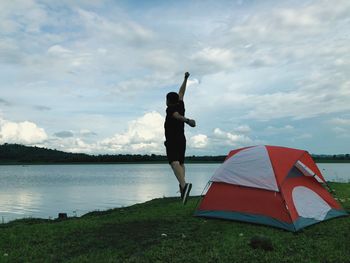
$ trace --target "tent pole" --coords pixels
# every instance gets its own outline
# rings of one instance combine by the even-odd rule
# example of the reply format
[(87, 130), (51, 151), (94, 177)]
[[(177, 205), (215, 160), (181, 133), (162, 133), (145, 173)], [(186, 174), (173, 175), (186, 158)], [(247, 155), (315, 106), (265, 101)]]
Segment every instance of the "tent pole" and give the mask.
[(201, 194), (200, 193), (200, 197), (197, 202), (195, 206), (196, 207), (196, 211), (197, 210), (199, 203), (201, 200), (203, 196), (203, 193), (207, 190), (209, 186), (212, 182), (213, 181), (208, 181), (208, 182), (204, 188)]

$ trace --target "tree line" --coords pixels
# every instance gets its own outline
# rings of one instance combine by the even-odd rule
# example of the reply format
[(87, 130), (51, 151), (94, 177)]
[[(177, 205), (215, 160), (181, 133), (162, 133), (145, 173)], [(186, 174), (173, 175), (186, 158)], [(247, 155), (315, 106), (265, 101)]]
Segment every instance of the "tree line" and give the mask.
[[(18, 144), (6, 144), (0, 145), (0, 164), (9, 164), (16, 163), (20, 164), (25, 163), (25, 164), (38, 163), (130, 163), (153, 162), (159, 163), (160, 162), (167, 162), (166, 156), (153, 154), (148, 155), (134, 154), (108, 154), (92, 155), (81, 153), (72, 153), (51, 149), (44, 148), (33, 146), (26, 146)], [(189, 162), (222, 162), (225, 158), (225, 156), (189, 156), (185, 158)]]
[[(5, 144), (0, 145), (0, 164), (26, 164), (45, 163), (49, 164), (60, 163), (153, 163), (166, 163), (167, 159), (166, 156), (153, 154), (148, 155), (134, 154), (108, 154), (92, 155), (81, 153), (70, 153), (57, 150), (44, 148), (33, 146), (26, 146), (18, 144), (9, 144), (5, 143)], [(345, 162), (350, 161), (350, 157), (349, 154), (330, 155), (312, 155), (315, 161), (320, 162)], [(217, 162), (222, 163), (225, 159), (226, 155), (220, 155), (216, 156), (186, 156), (186, 162)]]

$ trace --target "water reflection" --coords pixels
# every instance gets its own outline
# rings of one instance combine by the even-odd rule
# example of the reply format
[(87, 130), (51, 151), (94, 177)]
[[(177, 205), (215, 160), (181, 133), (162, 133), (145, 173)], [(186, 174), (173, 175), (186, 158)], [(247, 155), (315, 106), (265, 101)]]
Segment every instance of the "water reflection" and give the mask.
[(0, 193), (0, 215), (2, 220), (7, 221), (6, 219), (20, 218), (25, 217), (28, 215), (36, 214), (40, 214), (40, 210), (42, 197), (40, 193), (35, 192), (27, 191), (23, 189), (19, 189), (15, 190), (13, 189), (10, 191), (6, 191), (2, 190)]

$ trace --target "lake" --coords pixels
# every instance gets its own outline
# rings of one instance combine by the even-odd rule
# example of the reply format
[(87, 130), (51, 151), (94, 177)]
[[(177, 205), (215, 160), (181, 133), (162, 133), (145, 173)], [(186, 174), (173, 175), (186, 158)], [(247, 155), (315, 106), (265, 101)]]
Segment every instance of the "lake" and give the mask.
[[(179, 196), (177, 181), (168, 164), (91, 164), (87, 165), (4, 165), (0, 166), (0, 222), (7, 222), (14, 219), (31, 217), (40, 218), (56, 218), (59, 212), (63, 212), (71, 216), (80, 216), (91, 211), (102, 210), (130, 205), (161, 197)], [(187, 181), (192, 182), (193, 186), (191, 195), (200, 195), (213, 173), (220, 164), (186, 164)], [(341, 164), (337, 163), (322, 163), (317, 164), (327, 181), (350, 182), (350, 163)]]

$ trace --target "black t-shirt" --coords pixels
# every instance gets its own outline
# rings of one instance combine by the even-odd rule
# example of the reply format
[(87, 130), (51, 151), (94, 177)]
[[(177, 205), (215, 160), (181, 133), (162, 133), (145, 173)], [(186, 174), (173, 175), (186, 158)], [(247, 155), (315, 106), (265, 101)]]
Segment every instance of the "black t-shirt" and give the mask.
[(165, 132), (165, 136), (167, 141), (171, 141), (185, 139), (184, 130), (184, 122), (178, 120), (173, 117), (173, 112), (178, 112), (180, 115), (185, 116), (185, 108), (184, 103), (181, 99), (178, 104), (170, 106), (167, 107), (166, 112), (166, 119), (164, 124)]

